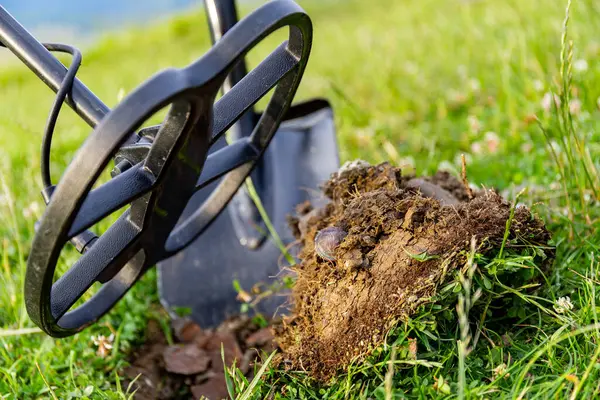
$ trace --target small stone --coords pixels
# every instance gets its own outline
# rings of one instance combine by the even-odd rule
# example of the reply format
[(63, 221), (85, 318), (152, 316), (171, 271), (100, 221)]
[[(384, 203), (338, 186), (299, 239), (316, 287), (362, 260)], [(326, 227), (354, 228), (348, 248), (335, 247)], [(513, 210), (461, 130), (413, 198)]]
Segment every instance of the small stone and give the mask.
[(211, 360), (205, 351), (201, 350), (194, 344), (188, 344), (183, 346), (173, 345), (164, 349), (163, 356), (166, 370), (173, 373), (185, 375), (194, 375), (206, 371)]
[(326, 260), (333, 261), (336, 259), (335, 255), (335, 251), (342, 241), (343, 241), (347, 234), (345, 231), (337, 227), (328, 227), (318, 232), (315, 238), (315, 250), (318, 255), (322, 258)]
[(274, 338), (271, 328), (266, 327), (257, 331), (252, 334), (246, 339), (246, 343), (248, 347), (261, 346), (267, 343), (272, 341)]

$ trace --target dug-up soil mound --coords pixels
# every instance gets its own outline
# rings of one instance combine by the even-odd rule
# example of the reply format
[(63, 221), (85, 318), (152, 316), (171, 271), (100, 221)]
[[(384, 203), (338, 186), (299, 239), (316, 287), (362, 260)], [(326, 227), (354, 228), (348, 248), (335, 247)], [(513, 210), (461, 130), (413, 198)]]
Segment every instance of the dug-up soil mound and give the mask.
[[(303, 248), (300, 253), (300, 263), (294, 267), (297, 278), (292, 295), (293, 306), (292, 317), (277, 328), (277, 342), (283, 353), (280, 359), (291, 368), (305, 370), (318, 380), (326, 380), (340, 368), (361, 357), (383, 342), (386, 333), (392, 325), (408, 317), (434, 294), (436, 289), (453, 270), (465, 264), (472, 237), (476, 239), (479, 254), (493, 255), (501, 247), (512, 205), (491, 189), (469, 193), (461, 181), (444, 172), (425, 178), (403, 177), (400, 170), (387, 163), (373, 166), (363, 162), (354, 162), (343, 167), (322, 188), (330, 202), (322, 208), (314, 208), (308, 203), (298, 209), (298, 216), (291, 219), (292, 227)], [(506, 247), (529, 245), (546, 245), (550, 237), (542, 222), (525, 207), (520, 206), (515, 209)]]

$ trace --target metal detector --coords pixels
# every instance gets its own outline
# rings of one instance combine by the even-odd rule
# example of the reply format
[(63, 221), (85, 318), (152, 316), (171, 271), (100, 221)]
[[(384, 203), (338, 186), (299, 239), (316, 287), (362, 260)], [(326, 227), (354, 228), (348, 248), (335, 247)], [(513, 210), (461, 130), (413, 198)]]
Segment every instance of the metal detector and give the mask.
[[(312, 43), (312, 24), (306, 13), (292, 0), (274, 0), (260, 7), (227, 31), (204, 56), (184, 68), (163, 70), (140, 85), (111, 110), (75, 77), (82, 58), (78, 50), (66, 45), (40, 43), (5, 10), (0, 6), (0, 42), (14, 53), (57, 94), (47, 122), (42, 145), (42, 165), (43, 195), (47, 206), (36, 230), (28, 260), (25, 283), (26, 308), (32, 320), (49, 335), (59, 338), (75, 334), (96, 321), (118, 301), (148, 269), (161, 262), (160, 287), (166, 305), (176, 304), (169, 294), (191, 291), (199, 297), (226, 292), (237, 274), (256, 264), (236, 261), (233, 242), (250, 252), (240, 242), (242, 231), (218, 227), (234, 214), (243, 225), (256, 215), (246, 209), (220, 214), (258, 164), (265, 177), (259, 184), (259, 193), (276, 222), (297, 197), (285, 197), (307, 180), (281, 180), (280, 175), (295, 177), (281, 166), (303, 169), (303, 157), (292, 158), (288, 142), (297, 141), (307, 146), (318, 142), (307, 142), (293, 133), (287, 140), (273, 140), (283, 120), (292, 133), (298, 121), (306, 123), (304, 116), (316, 112), (315, 105), (290, 108), (307, 63)], [(93, 129), (57, 183), (51, 183), (49, 167), (51, 139), (58, 114), (64, 101)], [(232, 84), (219, 100), (215, 101), (219, 91), (247, 52), (279, 28), (288, 28), (288, 37), (254, 69)], [(253, 105), (269, 93), (273, 93), (263, 112), (255, 117), (252, 131), (243, 131), (226, 144), (224, 134), (246, 115)], [(197, 301), (189, 304), (197, 321), (219, 320), (215, 308), (204, 312), (196, 307), (219, 307), (223, 318), (231, 308), (226, 295), (221, 304)], [(61, 277), (54, 280), (55, 270), (63, 249), (71, 244), (82, 254)], [(126, 211), (100, 236), (91, 228), (114, 212), (125, 207)], [(159, 126), (144, 126), (147, 120), (166, 106), (170, 110)], [(73, 61), (67, 69), (50, 51), (61, 51), (73, 54)], [(111, 180), (97, 183), (104, 169), (114, 161)], [(84, 303), (81, 298), (96, 281), (101, 284), (100, 289)], [(252, 278), (260, 279), (272, 271), (263, 268), (264, 274), (252, 274)], [(270, 242), (259, 239), (259, 250)], [(264, 157), (268, 147), (276, 155)], [(188, 261), (197, 269), (182, 268)], [(277, 158), (280, 152), (289, 155), (287, 159)], [(265, 253), (264, 264), (272, 265)], [(300, 152), (303, 147), (296, 145), (293, 149)], [(223, 247), (226, 240), (233, 244)]]

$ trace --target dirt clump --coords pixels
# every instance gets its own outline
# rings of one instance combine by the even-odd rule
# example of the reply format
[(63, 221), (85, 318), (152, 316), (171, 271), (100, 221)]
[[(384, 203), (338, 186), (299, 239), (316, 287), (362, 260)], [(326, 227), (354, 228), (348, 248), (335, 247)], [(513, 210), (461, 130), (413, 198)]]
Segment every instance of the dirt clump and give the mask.
[[(292, 295), (292, 315), (277, 328), (276, 339), (283, 353), (279, 359), (286, 367), (305, 370), (318, 380), (327, 380), (339, 369), (366, 355), (383, 341), (388, 330), (399, 321), (406, 319), (421, 305), (428, 300), (453, 269), (464, 265), (473, 236), (478, 246), (478, 253), (489, 254), (500, 249), (513, 206), (492, 190), (477, 190), (471, 200), (461, 181), (446, 172), (439, 172), (431, 177), (402, 176), (401, 170), (387, 163), (371, 166), (361, 161), (341, 168), (325, 184), (322, 191), (331, 201), (319, 209), (304, 203), (290, 222), (302, 247), (299, 257), (301, 261), (294, 268), (297, 278)], [(546, 245), (550, 237), (542, 222), (523, 206), (515, 207), (506, 248), (523, 245)], [(315, 248), (315, 235), (327, 228), (343, 231), (327, 242)]]
[(136, 399), (172, 399), (205, 398), (211, 400), (220, 400), (229, 397), (225, 381), (223, 361), (221, 351), (222, 345), (226, 367), (230, 367), (234, 364), (250, 379), (254, 371), (253, 364), (261, 362), (263, 355), (269, 353), (275, 349), (271, 327), (260, 327), (247, 316), (238, 316), (227, 320), (215, 329), (203, 329), (187, 318), (175, 319), (172, 323), (172, 335), (175, 343), (169, 344), (163, 331), (153, 319), (148, 326), (145, 343), (132, 354), (129, 367), (125, 371), (125, 376), (132, 384)]

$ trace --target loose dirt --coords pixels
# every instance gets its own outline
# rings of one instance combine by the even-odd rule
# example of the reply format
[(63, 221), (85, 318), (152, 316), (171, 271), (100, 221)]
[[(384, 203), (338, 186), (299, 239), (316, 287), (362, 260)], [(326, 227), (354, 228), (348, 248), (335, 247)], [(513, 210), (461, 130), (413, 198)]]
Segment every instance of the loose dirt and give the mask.
[[(465, 264), (472, 237), (476, 240), (478, 253), (492, 255), (501, 247), (512, 205), (492, 190), (475, 191), (472, 199), (461, 181), (445, 172), (439, 172), (431, 177), (403, 176), (400, 169), (386, 163), (373, 166), (359, 161), (344, 165), (324, 186), (322, 190), (331, 202), (320, 208), (314, 208), (308, 203), (299, 206), (297, 216), (290, 218), (292, 228), (301, 245), (300, 262), (294, 268), (297, 278), (292, 294), (293, 314), (277, 327), (276, 340), (282, 351), (279, 361), (289, 368), (305, 370), (318, 380), (326, 380), (354, 360), (359, 360), (383, 342), (388, 329), (399, 321), (407, 319), (419, 306), (428, 301), (451, 271)], [(525, 207), (515, 207), (505, 248), (527, 245), (547, 245), (550, 237), (542, 222)], [(315, 250), (315, 235), (327, 228), (332, 234)]]
[[(444, 171), (429, 177), (403, 176), (400, 169), (386, 163), (373, 166), (359, 160), (343, 166), (321, 189), (330, 202), (316, 209), (309, 202), (299, 205), (295, 216), (289, 216), (290, 225), (300, 245), (299, 263), (293, 269), (297, 279), (292, 292), (292, 310), (288, 317), (274, 325), (274, 338), (271, 328), (260, 328), (247, 317), (239, 317), (226, 321), (215, 330), (205, 330), (185, 319), (173, 321), (175, 344), (169, 345), (158, 324), (150, 324), (146, 344), (133, 354), (127, 376), (137, 390), (136, 399), (174, 399), (206, 396), (210, 400), (228, 398), (220, 349), (223, 344), (226, 366), (235, 364), (251, 379), (254, 363), (260, 362), (261, 355), (278, 348), (280, 353), (276, 362), (280, 367), (304, 370), (318, 380), (324, 382), (353, 361), (359, 361), (382, 343), (390, 328), (411, 316), (419, 306), (430, 300), (439, 286), (458, 268), (465, 265), (473, 237), (476, 241), (478, 253), (490, 256), (496, 255), (503, 242), (508, 220), (512, 217), (504, 251), (524, 246), (546, 246), (551, 237), (542, 222), (523, 206), (514, 207), (493, 190), (467, 191), (461, 181)], [(319, 243), (314, 240), (320, 231)]]
[(273, 336), (270, 327), (261, 328), (246, 317), (241, 316), (224, 321), (218, 328), (211, 330), (204, 330), (194, 323), (186, 319), (174, 320), (172, 324), (173, 344), (169, 345), (163, 331), (155, 320), (150, 321), (146, 336), (146, 342), (131, 355), (131, 364), (125, 371), (125, 377), (132, 383), (132, 390), (136, 391), (135, 398), (140, 400), (195, 399), (203, 398), (211, 400), (219, 400), (229, 398), (225, 381), (223, 361), (221, 350), (222, 345), (226, 367), (231, 367), (234, 363), (248, 378), (252, 378), (254, 370), (254, 363), (259, 362), (264, 354), (268, 354), (274, 350)]

